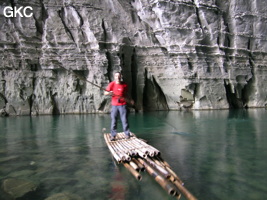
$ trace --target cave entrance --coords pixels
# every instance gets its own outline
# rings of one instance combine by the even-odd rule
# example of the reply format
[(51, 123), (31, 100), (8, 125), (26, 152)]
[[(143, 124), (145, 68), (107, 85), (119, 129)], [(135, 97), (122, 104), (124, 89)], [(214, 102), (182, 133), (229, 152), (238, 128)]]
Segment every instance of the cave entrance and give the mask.
[(229, 104), (229, 108), (232, 109), (236, 109), (243, 108), (244, 105), (242, 99), (241, 99), (236, 96), (236, 94), (231, 87), (231, 84), (226, 80), (224, 80), (224, 88), (225, 86), (227, 100)]

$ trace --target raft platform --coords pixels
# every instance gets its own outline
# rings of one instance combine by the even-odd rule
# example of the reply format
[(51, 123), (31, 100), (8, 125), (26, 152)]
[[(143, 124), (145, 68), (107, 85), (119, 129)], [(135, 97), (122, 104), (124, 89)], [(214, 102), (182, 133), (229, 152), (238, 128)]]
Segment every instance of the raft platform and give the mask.
[(168, 194), (180, 199), (182, 195), (189, 200), (198, 200), (185, 187), (183, 182), (175, 173), (171, 168), (169, 164), (161, 157), (159, 150), (150, 145), (144, 140), (140, 138), (137, 138), (135, 134), (131, 133), (131, 137), (128, 139), (125, 138), (125, 134), (123, 133), (117, 133), (115, 142), (110, 140), (110, 133), (104, 133), (104, 138), (107, 145), (111, 153), (114, 158), (119, 164), (123, 164), (129, 171), (137, 180), (141, 181), (142, 178), (141, 171), (147, 171), (155, 180)]

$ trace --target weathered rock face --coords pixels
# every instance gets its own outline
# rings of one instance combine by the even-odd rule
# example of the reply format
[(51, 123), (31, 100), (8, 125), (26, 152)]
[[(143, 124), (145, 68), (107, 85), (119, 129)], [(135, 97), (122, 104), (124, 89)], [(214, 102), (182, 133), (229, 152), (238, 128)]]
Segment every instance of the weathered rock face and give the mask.
[[(130, 92), (139, 110), (154, 110), (179, 109), (183, 107), (189, 107), (193, 109), (221, 109), (247, 107), (263, 107), (267, 104), (266, 84), (267, 28), (267, 2), (263, 0), (232, 0), (228, 1), (206, 0), (67, 0), (58, 1), (40, 0), (22, 1), (18, 0), (8, 0), (0, 2), (0, 36), (1, 40), (0, 47), (0, 108), (1, 112), (18, 115), (41, 114), (74, 113), (107, 112), (110, 108), (109, 99), (103, 96), (103, 91), (89, 83), (78, 78), (75, 73), (100, 86), (105, 87), (112, 78), (113, 71), (121, 70), (125, 81), (129, 84)], [(33, 17), (4, 17), (4, 10), (6, 6), (18, 7), (23, 6), (32, 6)]]

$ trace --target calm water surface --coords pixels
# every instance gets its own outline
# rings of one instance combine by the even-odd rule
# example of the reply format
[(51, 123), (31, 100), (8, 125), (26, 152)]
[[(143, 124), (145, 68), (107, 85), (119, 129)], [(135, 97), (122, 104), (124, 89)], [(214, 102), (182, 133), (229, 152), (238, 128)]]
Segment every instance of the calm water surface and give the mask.
[[(76, 199), (93, 200), (115, 199), (136, 200), (155, 200), (172, 199), (146, 172), (142, 172), (143, 179), (139, 182), (122, 166), (114, 162), (104, 141), (101, 128), (109, 128), (110, 119), (109, 115), (66, 115), (60, 116), (16, 117), (0, 118), (0, 181), (10, 178), (24, 179), (32, 181), (38, 184), (38, 190), (28, 199), (41, 200), (58, 193), (65, 193), (72, 194)], [(267, 154), (267, 109), (254, 109), (252, 110), (224, 111), (158, 112), (130, 114), (129, 119), (131, 129), (137, 136), (147, 140), (152, 145), (161, 151), (163, 158), (171, 165), (173, 169), (184, 182), (186, 187), (199, 199), (208, 200), (241, 200), (245, 199), (260, 200), (267, 198), (267, 164), (266, 160)]]

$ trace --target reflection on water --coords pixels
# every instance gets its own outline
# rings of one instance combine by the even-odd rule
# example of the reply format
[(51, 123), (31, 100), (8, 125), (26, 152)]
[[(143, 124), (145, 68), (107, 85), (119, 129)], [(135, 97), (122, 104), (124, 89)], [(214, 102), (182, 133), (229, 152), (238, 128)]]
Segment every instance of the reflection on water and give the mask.
[[(0, 183), (9, 178), (23, 179), (32, 181), (38, 185), (38, 190), (32, 194), (35, 200), (41, 200), (56, 194), (67, 194), (72, 195), (74, 199), (123, 199), (127, 200), (136, 199), (174, 199), (165, 193), (150, 176), (144, 173), (142, 181), (138, 183), (125, 168), (114, 162), (103, 139), (102, 131), (103, 127), (109, 128), (109, 115), (67, 115), (63, 116), (17, 117), (0, 118)], [(263, 109), (254, 109), (256, 110), (172, 112), (158, 112), (130, 114), (129, 118), (131, 129), (138, 136), (146, 140), (161, 151), (164, 159), (169, 163), (185, 183), (187, 188), (200, 199), (265, 199), (267, 191), (266, 187), (267, 181), (267, 163), (265, 159), (267, 155), (266, 119), (267, 111)], [(0, 199), (4, 199), (3, 191), (0, 191)]]

